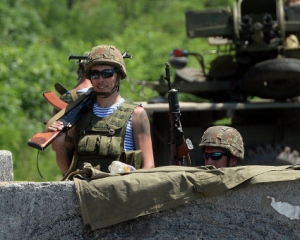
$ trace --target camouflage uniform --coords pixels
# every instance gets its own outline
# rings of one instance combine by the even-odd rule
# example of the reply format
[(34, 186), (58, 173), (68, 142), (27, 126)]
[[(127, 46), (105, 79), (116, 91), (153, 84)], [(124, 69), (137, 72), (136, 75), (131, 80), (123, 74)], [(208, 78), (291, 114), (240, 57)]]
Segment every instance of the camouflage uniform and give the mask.
[(199, 145), (202, 150), (206, 147), (217, 147), (222, 148), (226, 150), (231, 153), (231, 155), (239, 158), (242, 159), (244, 158), (244, 146), (242, 137), (238, 131), (234, 128), (226, 126), (214, 126), (209, 128), (204, 132), (204, 133), (202, 137), (201, 142)]

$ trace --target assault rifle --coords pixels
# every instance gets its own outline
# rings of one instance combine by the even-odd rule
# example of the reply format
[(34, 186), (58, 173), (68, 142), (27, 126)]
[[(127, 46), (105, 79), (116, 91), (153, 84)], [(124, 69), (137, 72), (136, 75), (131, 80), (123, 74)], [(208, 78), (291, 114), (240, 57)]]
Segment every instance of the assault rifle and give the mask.
[[(76, 56), (71, 53), (68, 58), (68, 60), (77, 59), (78, 61), (83, 60), (85, 60), (89, 57), (87, 56)], [(132, 55), (128, 54), (129, 50), (127, 49), (122, 55), (123, 58), (132, 58)]]
[(170, 72), (169, 64), (166, 62), (165, 67), (166, 77), (163, 79), (167, 80), (168, 84), (169, 92), (168, 90), (169, 113), (170, 123), (171, 139), (173, 146), (173, 155), (175, 164), (181, 166), (191, 166), (191, 162), (189, 152), (193, 149), (193, 145), (190, 139), (185, 139), (180, 120), (180, 116), (181, 116), (179, 103), (178, 98), (178, 90), (174, 89), (171, 89)]
[(92, 105), (94, 101), (93, 96), (94, 96), (94, 92), (91, 88), (88, 92), (73, 103), (69, 104), (66, 108), (62, 110), (57, 114), (49, 121), (51, 123), (58, 119), (63, 122), (64, 127), (61, 131), (36, 133), (34, 136), (29, 139), (28, 144), (31, 147), (35, 148), (39, 150), (44, 150), (63, 132), (65, 132), (72, 128), (82, 114), (84, 114)]

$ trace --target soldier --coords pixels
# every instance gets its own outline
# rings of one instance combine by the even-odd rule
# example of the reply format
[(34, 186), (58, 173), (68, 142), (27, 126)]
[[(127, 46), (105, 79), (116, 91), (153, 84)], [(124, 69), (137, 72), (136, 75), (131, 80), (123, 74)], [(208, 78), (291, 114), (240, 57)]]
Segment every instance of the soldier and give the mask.
[[(57, 83), (55, 85), (56, 90), (61, 94), (60, 99), (69, 104), (70, 103), (76, 100), (90, 88), (92, 87), (91, 81), (87, 78), (85, 73), (84, 66), (86, 62), (86, 60), (80, 60), (78, 64), (78, 68), (77, 71), (78, 77), (77, 79), (78, 81), (74, 88), (68, 91), (68, 90), (64, 88), (61, 84)], [(59, 110), (53, 109), (53, 115), (57, 114)], [(84, 56), (88, 56), (90, 52), (86, 52), (85, 51)]]
[[(76, 100), (76, 99), (90, 88), (92, 87), (91, 81), (87, 78), (85, 72), (84, 67), (86, 63), (86, 60), (80, 60), (78, 66), (77, 75), (78, 73), (78, 79), (76, 80), (79, 80), (75, 87), (72, 90), (68, 91), (63, 89), (63, 92), (61, 92), (62, 94), (60, 98), (67, 103), (70, 103)], [(86, 52), (85, 51), (84, 56), (88, 56), (90, 52)]]
[[(78, 81), (74, 88), (69, 91), (59, 84), (55, 85), (57, 91), (61, 94), (60, 99), (69, 104), (70, 103), (76, 100), (90, 88), (92, 87), (91, 81), (87, 78), (85, 73), (84, 66), (86, 62), (86, 60), (80, 60), (78, 63), (78, 67), (77, 71), (78, 77), (77, 79)], [(60, 145), (63, 146), (65, 141), (65, 136), (62, 135), (56, 138), (56, 145)], [(57, 114), (59, 110), (53, 109), (53, 115)], [(89, 51), (84, 53), (84, 56), (88, 56), (90, 52)], [(56, 159), (60, 156), (56, 154)], [(52, 148), (53, 150), (53, 145)]]
[(204, 133), (202, 137), (201, 142), (199, 145), (202, 150), (205, 162), (205, 165), (213, 165), (218, 168), (223, 167), (231, 167), (237, 164), (239, 159), (244, 159), (244, 146), (242, 137), (239, 132), (235, 129), (231, 127), (225, 126), (214, 126), (207, 129)]
[[(115, 160), (121, 160), (135, 167), (150, 168), (154, 168), (154, 161), (150, 131), (150, 123), (144, 108), (139, 105), (128, 102), (123, 99), (119, 92), (120, 81), (126, 78), (126, 69), (123, 57), (119, 50), (113, 46), (105, 45), (99, 45), (92, 49), (85, 66), (86, 74), (92, 85), (95, 92), (94, 104), (76, 123), (74, 127), (67, 132), (68, 139), (72, 138), (72, 141), (66, 141), (63, 147), (56, 139), (52, 144), (52, 148), (56, 152), (57, 162), (63, 174), (82, 168), (85, 162), (91, 163), (94, 167), (98, 168), (102, 171), (108, 172), (108, 166)], [(61, 121), (57, 121), (48, 127), (48, 131), (56, 131), (64, 129)], [(72, 167), (70, 165), (74, 155)]]

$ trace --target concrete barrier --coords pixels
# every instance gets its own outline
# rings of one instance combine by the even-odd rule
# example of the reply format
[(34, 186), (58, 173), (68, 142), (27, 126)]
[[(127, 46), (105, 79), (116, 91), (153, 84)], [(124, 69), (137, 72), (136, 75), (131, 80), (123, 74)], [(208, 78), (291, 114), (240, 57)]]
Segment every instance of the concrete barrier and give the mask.
[(13, 176), (13, 164), (12, 155), (10, 151), (2, 150), (0, 150), (0, 167), (1, 165), (0, 172), (0, 181), (13, 181), (14, 177)]
[(141, 217), (88, 233), (84, 232), (77, 198), (73, 182), (60, 182), (38, 183), (31, 182), (5, 183), (0, 183), (0, 222), (1, 226), (0, 233), (1, 239), (133, 239), (255, 239), (299, 239), (300, 233), (299, 210), (300, 201), (299, 196), (299, 181), (289, 181), (291, 182), (268, 183), (256, 185), (246, 188), (240, 188), (226, 192), (216, 197), (204, 198), (170, 210)]
[(240, 186), (215, 197), (206, 197), (182, 206), (165, 211), (141, 217), (88, 233), (84, 232), (79, 205), (73, 182), (45, 182), (41, 183), (31, 182), (0, 182), (0, 233), (1, 239), (137, 239), (260, 239), (299, 239), (300, 233), (300, 200), (299, 196), (300, 184), (299, 180), (283, 182), (258, 184), (247, 187)]

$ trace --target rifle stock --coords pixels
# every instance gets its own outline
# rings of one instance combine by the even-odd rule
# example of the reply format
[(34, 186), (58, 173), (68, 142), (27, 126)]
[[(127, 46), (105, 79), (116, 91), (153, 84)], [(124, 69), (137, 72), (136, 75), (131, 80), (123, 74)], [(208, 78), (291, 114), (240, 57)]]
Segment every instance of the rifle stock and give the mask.
[(61, 133), (60, 131), (55, 131), (57, 132), (49, 132), (41, 133), (37, 133), (29, 139), (28, 144), (31, 147), (35, 148), (39, 150), (43, 150), (47, 148)]
[(187, 138), (188, 139), (184, 139), (184, 138), (183, 136), (182, 146), (181, 144), (178, 148), (178, 158), (181, 159), (185, 157), (187, 158), (187, 165), (190, 166), (191, 166), (191, 162), (190, 158), (189, 153), (193, 148), (193, 146), (191, 140)]
[(168, 93), (169, 109), (170, 127), (171, 137), (172, 135), (173, 153), (174, 161), (176, 165), (185, 166), (185, 165), (190, 166), (191, 166), (191, 162), (190, 158), (189, 153), (193, 148), (192, 142), (188, 139), (185, 140), (180, 120), (180, 114), (181, 116), (178, 95), (178, 90), (174, 89), (171, 89), (170, 76), (169, 64), (167, 62), (166, 65), (166, 75), (165, 80), (169, 81), (168, 82), (169, 89)]

